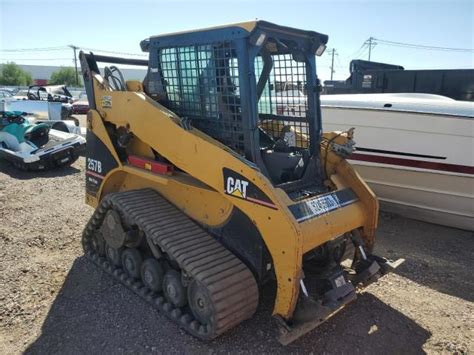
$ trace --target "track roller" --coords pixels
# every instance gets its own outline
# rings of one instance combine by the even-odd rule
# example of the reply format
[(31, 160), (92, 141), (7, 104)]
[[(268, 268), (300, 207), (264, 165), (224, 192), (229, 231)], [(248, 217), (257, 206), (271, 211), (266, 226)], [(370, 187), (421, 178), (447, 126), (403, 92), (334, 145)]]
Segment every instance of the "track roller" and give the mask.
[(148, 258), (142, 263), (141, 270), (141, 278), (145, 286), (149, 288), (152, 292), (159, 292), (162, 290), (163, 284), (164, 275), (164, 271), (159, 261), (153, 258)]
[(166, 272), (164, 277), (163, 284), (163, 289), (165, 297), (172, 304), (177, 307), (181, 307), (187, 304), (187, 294), (186, 289), (183, 285), (181, 281), (181, 275), (178, 271), (171, 269)]
[(122, 266), (125, 272), (131, 277), (135, 279), (140, 278), (141, 267), (142, 261), (142, 257), (140, 253), (137, 249), (131, 248), (126, 248), (122, 254)]

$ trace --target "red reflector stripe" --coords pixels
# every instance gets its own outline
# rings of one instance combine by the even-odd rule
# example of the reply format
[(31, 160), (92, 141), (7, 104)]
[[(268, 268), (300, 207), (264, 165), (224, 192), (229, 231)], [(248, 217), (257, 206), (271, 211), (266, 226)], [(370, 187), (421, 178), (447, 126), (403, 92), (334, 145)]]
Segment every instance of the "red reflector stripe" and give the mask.
[(405, 166), (417, 168), (421, 169), (425, 169), (458, 173), (474, 175), (474, 166), (469, 166), (452, 164), (436, 162), (424, 161), (413, 159), (409, 159), (376, 155), (371, 155), (359, 153), (354, 153), (348, 158), (353, 160), (364, 161), (393, 165)]
[(172, 165), (155, 161), (150, 159), (145, 158), (132, 155), (128, 157), (129, 164), (135, 167), (143, 169), (159, 174), (164, 174), (168, 175), (173, 173), (174, 169)]

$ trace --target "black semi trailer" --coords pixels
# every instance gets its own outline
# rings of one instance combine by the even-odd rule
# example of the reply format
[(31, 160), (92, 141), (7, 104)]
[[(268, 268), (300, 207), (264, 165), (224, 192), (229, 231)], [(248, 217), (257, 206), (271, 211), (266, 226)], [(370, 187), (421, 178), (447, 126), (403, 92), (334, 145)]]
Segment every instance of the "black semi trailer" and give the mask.
[(350, 76), (347, 80), (337, 81), (324, 81), (323, 94), (374, 93), (406, 93), (410, 92), (442, 95), (456, 100), (469, 101), (474, 101), (474, 69), (451, 69), (429, 70), (406, 70), (401, 66), (362, 60), (352, 60), (350, 64)]

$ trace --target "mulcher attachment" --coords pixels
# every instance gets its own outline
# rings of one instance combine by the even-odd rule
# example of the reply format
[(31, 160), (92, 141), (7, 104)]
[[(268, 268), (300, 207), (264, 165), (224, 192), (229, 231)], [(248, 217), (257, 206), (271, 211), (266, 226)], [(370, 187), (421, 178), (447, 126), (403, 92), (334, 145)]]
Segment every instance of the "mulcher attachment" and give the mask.
[[(110, 194), (105, 197), (89, 221), (84, 231), (82, 241), (85, 254), (105, 271), (149, 303), (162, 312), (191, 334), (202, 339), (210, 339), (214, 338), (253, 315), (258, 305), (258, 287), (253, 275), (247, 267), (227, 249), (198, 225), (153, 190), (144, 189)], [(125, 232), (118, 238), (114, 238), (109, 234), (110, 229)], [(141, 239), (140, 243), (134, 242), (133, 235)], [(109, 229), (101, 227), (108, 222)], [(114, 245), (107, 244), (106, 239)]]

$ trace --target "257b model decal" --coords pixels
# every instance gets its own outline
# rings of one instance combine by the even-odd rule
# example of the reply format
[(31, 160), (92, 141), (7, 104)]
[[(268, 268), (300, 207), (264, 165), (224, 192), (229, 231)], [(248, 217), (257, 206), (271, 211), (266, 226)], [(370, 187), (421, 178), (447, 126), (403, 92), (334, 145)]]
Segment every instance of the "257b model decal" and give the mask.
[(277, 209), (277, 207), (267, 195), (262, 191), (254, 184), (249, 181), (243, 176), (236, 172), (230, 169), (223, 168), (224, 184), (224, 192), (228, 195), (245, 200), (267, 207), (274, 209)]
[(87, 131), (86, 162), (86, 190), (89, 195), (96, 196), (103, 182), (104, 178), (111, 170), (116, 168), (118, 164), (104, 143), (90, 130)]
[(93, 159), (91, 158), (87, 158), (87, 170), (100, 174), (102, 173), (102, 164), (100, 160)]

